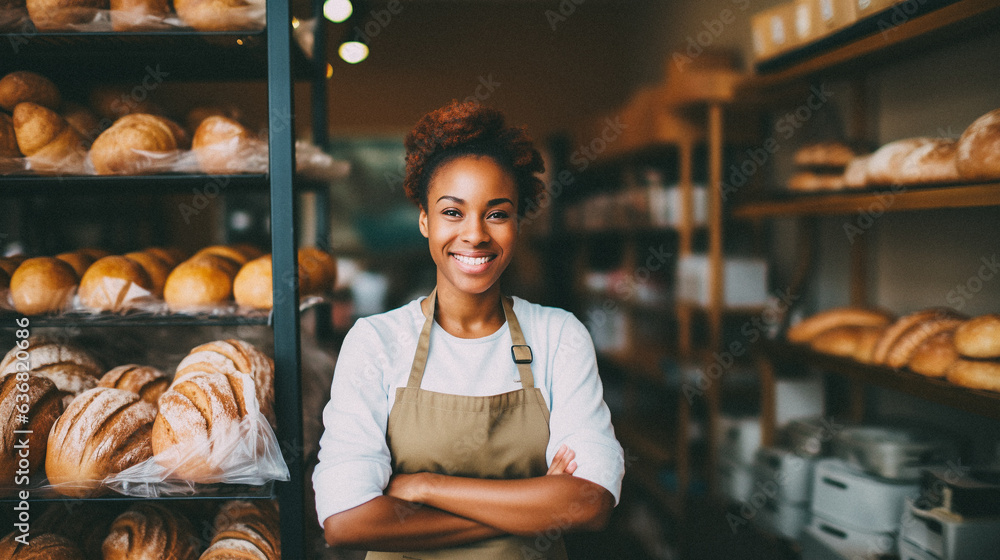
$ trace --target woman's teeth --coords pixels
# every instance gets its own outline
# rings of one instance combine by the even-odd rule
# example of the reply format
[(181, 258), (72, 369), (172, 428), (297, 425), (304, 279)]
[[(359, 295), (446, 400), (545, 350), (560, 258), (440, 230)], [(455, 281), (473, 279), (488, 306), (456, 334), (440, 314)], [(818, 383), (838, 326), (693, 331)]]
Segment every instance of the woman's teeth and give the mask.
[(456, 254), (452, 254), (456, 259), (461, 262), (468, 265), (480, 265), (492, 260), (493, 257), (486, 257), (472, 258)]

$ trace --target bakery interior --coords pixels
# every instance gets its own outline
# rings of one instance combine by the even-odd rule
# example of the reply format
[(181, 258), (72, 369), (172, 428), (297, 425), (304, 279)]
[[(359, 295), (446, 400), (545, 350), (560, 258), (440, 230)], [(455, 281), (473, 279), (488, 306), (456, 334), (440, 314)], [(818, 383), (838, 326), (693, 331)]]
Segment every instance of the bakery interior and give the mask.
[[(0, 542), (9, 558), (120, 558), (223, 558), (246, 546), (261, 558), (361, 560), (365, 552), (327, 548), (316, 520), (310, 479), (339, 347), (356, 319), (401, 306), (433, 289), (434, 267), (403, 189), (404, 137), (420, 116), (453, 100), (471, 99), (502, 110), (510, 123), (524, 124), (546, 159), (545, 192), (528, 211), (514, 261), (502, 279), (506, 293), (572, 311), (591, 331), (607, 404), (627, 462), (621, 497), (604, 532), (564, 535), (573, 559), (983, 559), (1000, 557), (1000, 265), (1000, 2), (993, 0), (677, 0), (365, 0), (222, 2), (89, 2), (67, 16), (44, 0), (0, 3), (0, 346), (0, 409), (4, 422), (0, 519), (15, 529)], [(224, 391), (237, 409), (228, 433), (187, 440), (173, 431), (194, 389)], [(173, 552), (118, 537), (136, 529), (178, 533)], [(16, 426), (32, 428), (30, 465), (16, 460)], [(186, 441), (193, 463), (164, 452)], [(17, 394), (28, 394), (29, 413), (17, 408)]]

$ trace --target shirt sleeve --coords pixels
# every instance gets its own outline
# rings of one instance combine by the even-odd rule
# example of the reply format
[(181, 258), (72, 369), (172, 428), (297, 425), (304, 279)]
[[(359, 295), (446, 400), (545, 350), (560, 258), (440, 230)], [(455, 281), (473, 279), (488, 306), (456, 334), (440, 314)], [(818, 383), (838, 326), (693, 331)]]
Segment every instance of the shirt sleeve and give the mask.
[(603, 386), (598, 373), (595, 350), (590, 334), (578, 319), (570, 313), (561, 330), (551, 368), (550, 421), (550, 437), (546, 458), (549, 465), (560, 445), (565, 444), (575, 452), (578, 466), (574, 476), (593, 482), (607, 489), (614, 497), (616, 506), (619, 501), (624, 470), (624, 455), (622, 447), (615, 437), (609, 409), (603, 399)]
[(391, 475), (391, 459), (385, 436), (388, 416), (388, 397), (383, 379), (381, 363), (386, 357), (377, 351), (378, 339), (374, 328), (362, 318), (347, 334), (336, 364), (330, 392), (330, 398), (323, 411), (324, 431), (320, 439), (319, 461), (312, 476), (318, 518), (321, 525), (329, 516), (355, 507), (382, 495)]

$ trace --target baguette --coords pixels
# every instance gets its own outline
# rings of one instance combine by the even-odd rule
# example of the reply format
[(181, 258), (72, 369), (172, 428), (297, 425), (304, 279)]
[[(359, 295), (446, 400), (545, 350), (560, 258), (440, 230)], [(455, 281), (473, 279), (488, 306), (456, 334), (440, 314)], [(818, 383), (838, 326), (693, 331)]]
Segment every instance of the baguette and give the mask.
[(899, 338), (909, 329), (915, 325), (933, 319), (956, 318), (960, 317), (954, 310), (947, 308), (930, 308), (911, 313), (899, 318), (887, 328), (878, 342), (873, 352), (872, 362), (876, 364), (884, 364), (892, 347)]
[(954, 330), (946, 330), (927, 339), (917, 348), (907, 364), (908, 369), (918, 374), (930, 377), (944, 377), (948, 369), (955, 361), (959, 359), (959, 355), (954, 346), (953, 336)]
[(789, 342), (799, 344), (807, 342), (820, 333), (834, 327), (851, 325), (858, 326), (883, 327), (891, 323), (891, 316), (882, 311), (860, 308), (845, 307), (827, 310), (811, 316), (803, 320), (789, 328), (786, 337)]
[(947, 370), (946, 377), (949, 382), (968, 388), (1000, 392), (1000, 362), (962, 359), (958, 359)]
[(956, 329), (954, 338), (956, 350), (965, 357), (974, 358), (1000, 358), (1000, 314), (978, 316), (965, 322)]
[(860, 348), (863, 344), (870, 348), (872, 339), (877, 337), (882, 328), (875, 326), (844, 325), (825, 330), (810, 340), (809, 344), (814, 351), (844, 357), (853, 357), (862, 352)]
[(906, 365), (916, 350), (925, 340), (942, 332), (955, 330), (964, 320), (956, 318), (934, 318), (917, 324), (906, 330), (891, 346), (884, 363), (890, 367), (898, 369)]

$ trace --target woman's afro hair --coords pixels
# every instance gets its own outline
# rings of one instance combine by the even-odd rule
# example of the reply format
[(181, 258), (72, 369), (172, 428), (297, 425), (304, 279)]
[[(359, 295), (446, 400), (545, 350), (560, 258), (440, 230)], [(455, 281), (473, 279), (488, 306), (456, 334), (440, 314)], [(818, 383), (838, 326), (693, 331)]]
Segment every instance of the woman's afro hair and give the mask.
[(545, 188), (537, 174), (544, 171), (543, 159), (523, 127), (507, 127), (502, 112), (474, 101), (454, 102), (423, 116), (405, 139), (406, 159), (406, 170), (403, 187), (408, 197), (420, 207), (426, 209), (429, 183), (439, 165), (458, 157), (468, 155), (491, 157), (514, 178), (518, 191), (518, 215), (523, 216), (528, 202), (536, 199)]

